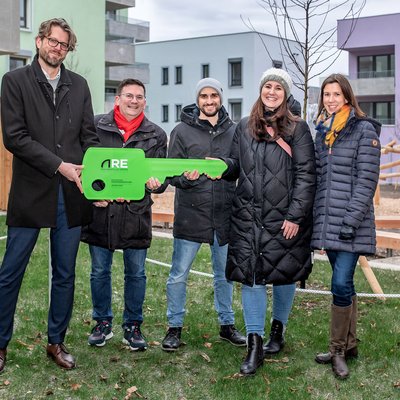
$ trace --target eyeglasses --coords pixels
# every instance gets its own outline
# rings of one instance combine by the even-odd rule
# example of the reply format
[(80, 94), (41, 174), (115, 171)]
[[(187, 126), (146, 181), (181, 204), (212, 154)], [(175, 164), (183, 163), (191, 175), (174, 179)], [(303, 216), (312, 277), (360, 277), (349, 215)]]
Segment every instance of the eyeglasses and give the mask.
[(130, 93), (121, 93), (120, 96), (124, 96), (130, 101), (131, 101), (136, 98), (137, 102), (142, 101), (146, 98), (142, 95), (134, 95)]
[(55, 39), (50, 37), (46, 37), (50, 46), (53, 47), (58, 47), (56, 46), (60, 45), (60, 48), (65, 51), (68, 51), (70, 48), (69, 44), (64, 42), (61, 42)]

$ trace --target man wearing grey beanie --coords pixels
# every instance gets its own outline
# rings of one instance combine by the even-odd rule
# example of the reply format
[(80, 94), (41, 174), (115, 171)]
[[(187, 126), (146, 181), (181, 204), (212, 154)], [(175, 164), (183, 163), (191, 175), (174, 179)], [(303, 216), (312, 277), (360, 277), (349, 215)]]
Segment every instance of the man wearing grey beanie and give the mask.
[[(187, 278), (194, 259), (202, 243), (208, 243), (211, 249), (214, 278), (214, 303), (220, 326), (220, 338), (236, 346), (246, 346), (246, 338), (234, 327), (234, 313), (232, 307), (233, 287), (232, 282), (226, 280), (225, 271), (232, 199), (236, 184), (225, 180), (211, 180), (195, 171), (171, 179), (170, 184), (175, 186), (175, 213), (173, 229), (174, 243), (171, 269), (167, 283), (167, 315), (169, 328), (162, 344), (163, 351), (175, 351), (181, 346), (181, 336), (185, 311)], [(223, 90), (220, 82), (212, 78), (206, 78), (199, 81), (195, 88), (196, 103), (184, 107), (181, 114), (181, 122), (172, 130), (168, 152), (168, 158), (192, 158), (203, 159), (207, 157), (220, 158), (229, 156), (235, 126), (222, 105), (223, 99)]]

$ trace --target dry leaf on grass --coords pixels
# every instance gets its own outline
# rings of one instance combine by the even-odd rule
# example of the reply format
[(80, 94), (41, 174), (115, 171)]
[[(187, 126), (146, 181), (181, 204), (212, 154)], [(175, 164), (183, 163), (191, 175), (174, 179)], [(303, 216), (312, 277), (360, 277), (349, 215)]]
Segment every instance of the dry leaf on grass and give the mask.
[(200, 353), (201, 357), (207, 361), (207, 362), (211, 362), (211, 361), (210, 357), (206, 354), (204, 353)]
[(77, 383), (73, 383), (75, 384), (71, 384), (71, 389), (75, 391), (81, 388), (82, 385)]
[(134, 395), (139, 398), (143, 398), (143, 396), (136, 390), (138, 390), (136, 386), (133, 386), (127, 389), (127, 394), (124, 398), (124, 400), (128, 400), (132, 398), (132, 395)]
[(208, 342), (205, 342), (204, 345), (206, 348), (211, 349), (212, 347), (212, 343)]

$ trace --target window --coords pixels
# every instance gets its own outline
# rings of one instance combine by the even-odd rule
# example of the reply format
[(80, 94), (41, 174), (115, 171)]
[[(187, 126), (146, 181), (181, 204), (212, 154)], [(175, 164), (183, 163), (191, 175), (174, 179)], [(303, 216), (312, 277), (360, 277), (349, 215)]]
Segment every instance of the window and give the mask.
[(358, 78), (369, 78), (390, 77), (394, 77), (395, 66), (394, 55), (390, 54), (390, 55), (363, 56), (358, 56)]
[(9, 71), (14, 70), (18, 68), (20, 68), (26, 65), (27, 64), (27, 60), (26, 58), (10, 56), (9, 63)]
[(31, 6), (30, 1), (32, 0), (19, 0), (20, 20), (20, 28), (29, 29), (30, 27), (30, 20), (29, 16), (31, 11)]
[(175, 69), (175, 84), (182, 84), (182, 66), (176, 66)]
[(179, 122), (180, 120), (181, 113), (182, 111), (182, 105), (180, 104), (176, 104), (175, 107), (175, 122)]
[(116, 94), (116, 88), (110, 87), (106, 87), (105, 90), (105, 101), (108, 102), (114, 102), (114, 101)]
[(242, 86), (242, 59), (230, 59), (232, 60), (228, 60), (229, 64), (229, 86)]
[(162, 105), (162, 122), (168, 122), (169, 120), (169, 106), (167, 105)]
[(209, 73), (209, 64), (202, 64), (201, 69), (201, 77), (202, 79), (207, 78), (210, 76)]
[(360, 102), (359, 104), (361, 108), (368, 116), (376, 119), (383, 124), (388, 125), (395, 125), (395, 101), (388, 101), (386, 102)]
[(162, 70), (162, 85), (168, 85), (169, 83), (169, 68), (167, 67), (163, 67)]
[(229, 100), (229, 114), (232, 120), (233, 121), (237, 123), (238, 122), (239, 122), (242, 117), (242, 100)]

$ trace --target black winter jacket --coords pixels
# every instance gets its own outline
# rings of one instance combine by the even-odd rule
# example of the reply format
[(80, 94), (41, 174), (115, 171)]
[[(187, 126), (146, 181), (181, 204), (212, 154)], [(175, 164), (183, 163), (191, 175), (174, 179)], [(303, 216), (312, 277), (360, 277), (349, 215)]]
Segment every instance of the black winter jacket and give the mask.
[(56, 226), (57, 214), (57, 204), (60, 184), (62, 185), (68, 224), (71, 227), (87, 224), (90, 220), (91, 203), (85, 199), (75, 184), (56, 172), (62, 161), (80, 165), (86, 149), (99, 144), (94, 125), (91, 97), (87, 82), (84, 78), (61, 65), (61, 75), (56, 91), (56, 102), (53, 104), (53, 89), (44, 75), (36, 56), (30, 65), (11, 71), (3, 76), (1, 91), (1, 117), (4, 145), (13, 155), (13, 173), (9, 196), (7, 215), (8, 226), (39, 228)]
[[(229, 244), (226, 274), (227, 279), (240, 282), (247, 285), (272, 283), (277, 284), (288, 284), (307, 278), (312, 268), (312, 253), (310, 245), (312, 222), (312, 210), (315, 188), (315, 167), (313, 142), (307, 122), (300, 120), (297, 124), (293, 134), (288, 140), (293, 153), (291, 158), (276, 142), (256, 141), (251, 137), (247, 127), (248, 117), (241, 120), (236, 129), (230, 158), (226, 160), (229, 166), (225, 177), (229, 179), (239, 178), (234, 198), (231, 222), (231, 235)], [(289, 241), (283, 237), (281, 228), (285, 219), (299, 225), (299, 233)]]
[[(82, 230), (81, 240), (87, 243), (107, 248), (111, 250), (130, 248), (147, 248), (151, 245), (152, 231), (151, 206), (153, 202), (147, 189), (142, 200), (119, 203), (114, 201), (105, 208), (93, 206), (93, 222)], [(140, 148), (144, 150), (146, 157), (157, 158), (162, 158), (166, 157), (167, 137), (164, 131), (145, 117), (137, 131), (124, 144), (122, 136), (114, 120), (114, 111), (101, 115), (95, 117), (95, 123), (102, 147), (113, 147)]]
[[(203, 175), (196, 181), (189, 181), (182, 175), (171, 179), (170, 184), (176, 187), (174, 210), (175, 216), (173, 230), (174, 237), (201, 243), (213, 243), (215, 230), (220, 245), (227, 245), (229, 232), (229, 220), (231, 211), (232, 199), (236, 183), (222, 180), (212, 180)], [(191, 158), (203, 159), (207, 157), (221, 158), (229, 156), (235, 125), (229, 117), (224, 107), (220, 108), (218, 123), (213, 127), (208, 121), (199, 119), (199, 108), (193, 103), (182, 110), (181, 121), (172, 131), (170, 140), (168, 158)]]
[[(347, 123), (333, 144), (331, 151), (325, 144), (325, 136), (317, 132), (315, 140), (317, 175), (317, 190), (314, 207), (314, 226), (312, 240), (312, 247), (318, 249), (352, 252), (362, 254), (374, 254), (376, 249), (376, 237), (373, 198), (379, 178), (380, 164), (380, 145), (379, 140), (380, 124), (375, 121), (357, 118), (352, 110)], [(354, 227), (356, 234), (353, 240), (339, 240), (338, 235), (343, 224)]]

